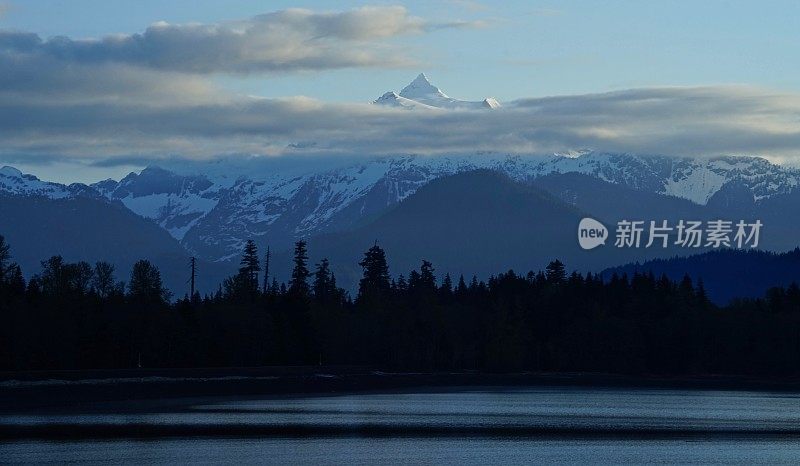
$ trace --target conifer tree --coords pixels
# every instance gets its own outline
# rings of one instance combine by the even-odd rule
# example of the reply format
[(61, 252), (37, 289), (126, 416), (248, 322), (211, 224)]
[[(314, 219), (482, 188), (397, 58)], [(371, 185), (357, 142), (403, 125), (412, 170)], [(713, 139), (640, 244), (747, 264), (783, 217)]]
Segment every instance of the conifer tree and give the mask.
[(566, 278), (565, 265), (559, 260), (555, 260), (550, 262), (547, 266), (545, 270), (547, 281), (554, 284), (558, 284), (564, 282)]
[(321, 303), (327, 303), (332, 300), (336, 293), (335, 278), (330, 270), (328, 258), (323, 258), (317, 265), (314, 275), (313, 290), (315, 300)]
[(419, 270), (419, 272), (413, 270), (409, 275), (409, 289), (419, 294), (428, 295), (436, 294), (435, 293), (437, 289), (433, 266), (429, 261), (423, 260)]
[(424, 288), (432, 289), (436, 287), (436, 279), (434, 273), (434, 269), (431, 262), (424, 259), (420, 268), (420, 283)]
[(294, 259), (294, 266), (291, 277), (289, 292), (296, 297), (307, 297), (309, 294), (309, 287), (308, 280), (310, 273), (307, 267), (308, 258), (306, 246), (306, 242), (302, 240), (295, 242)]
[(368, 250), (359, 264), (363, 270), (363, 275), (359, 282), (358, 300), (363, 301), (366, 299), (371, 299), (378, 298), (388, 292), (390, 285), (390, 280), (389, 271), (384, 250), (376, 244)]
[(479, 287), (479, 283), (478, 279), (476, 275), (473, 275), (473, 276), (470, 283), (469, 289), (472, 291), (477, 291), (477, 290)]
[(461, 274), (457, 285), (455, 291), (456, 295), (464, 295), (467, 291), (467, 287), (463, 274)]
[(446, 273), (439, 288), (439, 293), (441, 297), (444, 301), (448, 301), (452, 297), (453, 293), (453, 289), (452, 280), (449, 274), (450, 273)]
[(408, 287), (407, 281), (406, 280), (403, 274), (400, 274), (397, 279), (394, 286), (394, 291), (399, 294), (403, 294), (407, 291)]
[(270, 261), (271, 255), (270, 248), (268, 245), (264, 259), (264, 269), (263, 288), (262, 292), (266, 295), (269, 290), (269, 275)]
[(247, 288), (254, 291), (258, 289), (258, 273), (261, 269), (258, 255), (257, 246), (253, 240), (247, 240), (244, 249), (242, 258), (240, 262), (240, 267), (239, 272), (242, 278), (246, 280)]

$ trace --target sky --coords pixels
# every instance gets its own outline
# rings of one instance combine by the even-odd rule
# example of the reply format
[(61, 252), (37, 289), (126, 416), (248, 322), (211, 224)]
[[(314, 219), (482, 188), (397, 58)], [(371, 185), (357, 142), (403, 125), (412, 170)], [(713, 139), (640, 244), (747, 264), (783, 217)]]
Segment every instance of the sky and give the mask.
[[(585, 149), (632, 151), (694, 156), (758, 154), (780, 163), (797, 164), (800, 153), (800, 51), (800, 1), (637, 1), (487, 2), (464, 0), (385, 2), (138, 0), (0, 1), (0, 94), (0, 162), (57, 181), (89, 181), (122, 175), (165, 157), (206, 158), (230, 153), (290, 157), (304, 154), (448, 153), (468, 151), (545, 152)], [(421, 71), (452, 97), (468, 100), (496, 97), (504, 106), (498, 111), (410, 112), (367, 105), (387, 90), (399, 91)]]

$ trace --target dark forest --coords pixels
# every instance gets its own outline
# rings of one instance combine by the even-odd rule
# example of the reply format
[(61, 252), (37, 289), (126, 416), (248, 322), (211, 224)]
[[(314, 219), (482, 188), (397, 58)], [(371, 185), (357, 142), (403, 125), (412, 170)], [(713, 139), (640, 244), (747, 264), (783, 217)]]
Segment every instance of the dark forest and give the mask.
[(419, 268), (402, 275), (391, 276), (384, 251), (377, 243), (366, 251), (360, 264), (364, 273), (354, 297), (337, 285), (327, 260), (309, 265), (305, 242), (296, 242), (292, 275), (288, 283), (279, 283), (268, 273), (269, 261), (250, 240), (244, 249), (239, 273), (229, 278), (212, 295), (193, 294), (175, 300), (163, 286), (158, 269), (145, 259), (136, 263), (126, 283), (119, 281), (111, 264), (68, 263), (58, 256), (42, 261), (42, 272), (26, 280), (13, 259), (13, 251), (0, 235), (0, 370), (311, 365), (361, 365), (396, 371), (438, 371), (471, 370), (491, 372), (529, 371), (691, 375), (712, 374), (787, 376), (800, 374), (800, 288), (796, 285), (767, 289), (762, 299), (737, 299), (722, 307), (708, 300), (702, 281), (688, 277), (675, 281), (648, 273), (606, 276), (571, 273), (556, 259), (543, 271), (520, 274), (510, 270), (483, 281), (473, 277), (436, 277), (434, 265), (423, 259)]

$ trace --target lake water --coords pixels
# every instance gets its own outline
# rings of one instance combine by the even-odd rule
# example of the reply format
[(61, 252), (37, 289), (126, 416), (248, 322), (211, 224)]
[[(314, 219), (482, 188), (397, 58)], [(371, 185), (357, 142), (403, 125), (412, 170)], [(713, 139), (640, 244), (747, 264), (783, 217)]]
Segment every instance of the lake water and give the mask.
[(190, 463), (367, 464), (509, 464), (530, 463), (599, 464), (689, 463), (800, 464), (800, 395), (757, 392), (549, 388), (525, 389), (482, 388), (439, 392), (363, 394), (293, 398), (168, 400), (163, 402), (97, 404), (60, 412), (0, 415), (0, 425), (45, 431), (48, 426), (59, 426), (77, 436), (90, 435), (95, 440), (55, 439), (23, 439), (0, 442), (0, 463), (98, 462), (124, 462), (142, 464)]

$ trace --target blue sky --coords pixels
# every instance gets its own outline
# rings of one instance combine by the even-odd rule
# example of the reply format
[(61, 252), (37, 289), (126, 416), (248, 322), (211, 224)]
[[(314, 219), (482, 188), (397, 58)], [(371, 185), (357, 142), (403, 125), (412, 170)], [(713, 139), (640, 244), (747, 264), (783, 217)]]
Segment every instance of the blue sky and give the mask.
[[(592, 1), (552, 2), (518, 1), (495, 2), (448, 1), (368, 2), (372, 5), (403, 3), (412, 15), (434, 20), (482, 20), (488, 23), (485, 28), (472, 30), (445, 30), (421, 36), (404, 37), (398, 41), (420, 60), (419, 68), (380, 70), (348, 70), (219, 80), (237, 89), (264, 96), (306, 95), (326, 100), (371, 101), (377, 93), (406, 84), (420, 71), (425, 71), (435, 83), (454, 96), (472, 99), (493, 95), (502, 100), (534, 96), (586, 93), (658, 85), (700, 85), (730, 83), (758, 85), (777, 89), (800, 90), (800, 26), (800, 1), (658, 1)], [(39, 33), (42, 37), (65, 35), (77, 38), (140, 32), (154, 21), (208, 23), (246, 18), (274, 10), (297, 7), (319, 10), (342, 10), (366, 4), (352, 1), (329, 2), (295, 1), (137, 0), (30, 0), (6, 3), (9, 8), (0, 26)]]
[[(388, 90), (399, 90), (422, 70), (450, 96), (475, 101), (492, 95), (502, 102), (667, 87), (711, 89), (705, 94), (668, 95), (673, 107), (659, 106), (646, 115), (657, 125), (686, 126), (670, 135), (655, 131), (647, 142), (638, 123), (621, 121), (630, 108), (612, 110), (621, 113), (611, 122), (593, 120), (543, 144), (542, 135), (553, 136), (545, 125), (537, 134), (526, 134), (526, 127), (507, 127), (513, 144), (497, 150), (569, 150), (585, 144), (610, 150), (681, 151), (687, 155), (758, 153), (794, 163), (800, 143), (796, 129), (800, 66), (800, 1), (643, 1), (486, 2), (463, 0), (388, 2), (255, 1), (165, 0), (69, 0), (1, 1), (0, 29), (8, 32), (7, 66), (13, 73), (7, 82), (9, 119), (21, 127), (11, 135), (1, 136), (0, 160), (60, 179), (115, 176), (164, 156), (208, 157), (215, 153), (274, 154), (289, 143), (312, 140), (333, 151), (360, 152), (375, 141), (347, 148), (323, 138), (361, 130), (370, 117), (344, 103), (369, 102)], [(368, 5), (375, 21), (392, 14), (393, 33), (363, 32), (353, 41), (348, 28), (360, 29), (364, 24), (342, 23), (324, 32), (335, 36), (318, 51), (287, 66), (273, 59), (248, 59), (273, 43), (235, 44), (245, 57), (234, 63), (221, 60), (197, 65), (203, 58), (188, 58), (173, 66), (175, 45), (168, 39), (148, 43), (146, 51), (129, 47), (121, 52), (116, 42), (86, 48), (80, 40), (118, 35), (135, 44), (138, 36), (156, 22), (170, 23), (161, 32), (183, 34), (180, 24), (199, 23), (208, 28), (251, 20), (262, 14), (293, 8), (308, 8), (313, 19), (355, 10)], [(680, 106), (697, 105), (693, 113), (722, 118), (722, 113), (748, 107), (748, 111), (707, 128), (707, 140), (687, 132), (695, 123), (675, 118)], [(223, 100), (231, 116), (220, 125), (206, 128), (201, 121), (177, 125), (171, 133), (169, 115), (197, 115)], [(431, 148), (418, 139), (406, 145), (389, 143), (385, 151), (460, 151), (468, 142), (444, 148), (430, 134)], [(294, 128), (284, 121), (270, 122), (268, 132), (256, 135), (255, 122), (277, 108), (296, 116)], [(298, 23), (297, 41), (276, 45), (277, 53), (295, 46), (315, 47), (317, 37), (303, 38), (309, 23)], [(604, 117), (613, 111), (592, 100), (559, 100), (559, 113), (567, 101), (575, 109), (585, 104)], [(35, 33), (42, 42), (35, 51), (19, 48), (24, 33)], [(715, 141), (752, 131), (752, 138), (714, 149)], [(353, 118), (350, 128), (336, 127), (325, 117), (343, 113)], [(110, 123), (108, 115), (133, 115), (145, 102), (148, 114)], [(255, 120), (242, 123), (236, 110), (245, 105)], [(398, 115), (394, 126), (410, 125), (408, 115)], [(267, 98), (243, 103), (235, 95)], [(544, 125), (536, 115), (513, 115)], [(66, 36), (72, 41), (65, 46), (54, 36)], [(308, 96), (311, 100), (283, 100), (291, 96)], [(104, 116), (90, 117), (100, 104)], [(28, 83), (42, 78), (41, 90)], [(148, 126), (161, 117), (164, 125)], [(526, 107), (542, 109), (543, 101)], [(81, 85), (81, 71), (90, 84)], [(730, 91), (731, 84), (748, 90)], [(635, 94), (649, 104), (653, 98)], [(386, 9), (397, 4), (405, 9)]]

